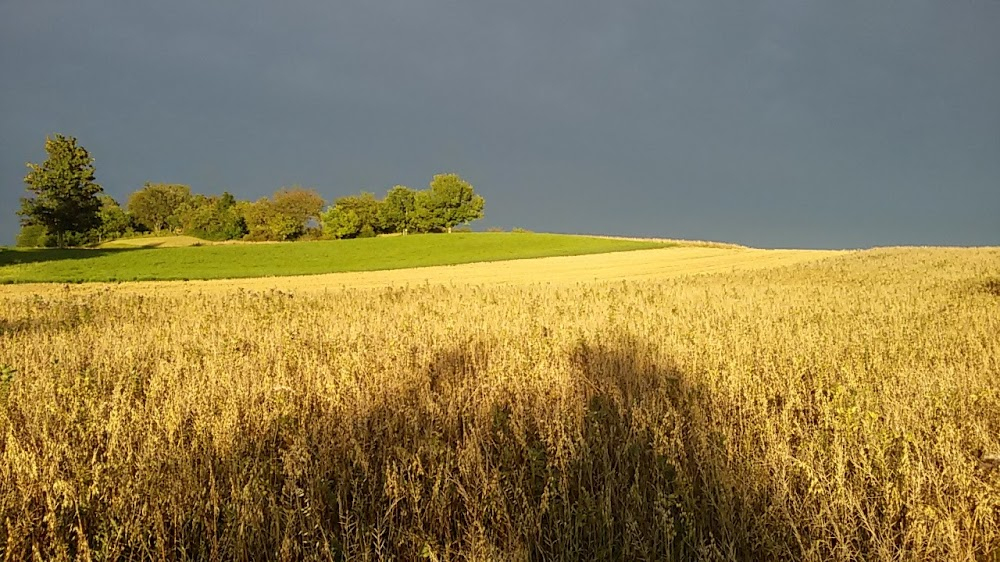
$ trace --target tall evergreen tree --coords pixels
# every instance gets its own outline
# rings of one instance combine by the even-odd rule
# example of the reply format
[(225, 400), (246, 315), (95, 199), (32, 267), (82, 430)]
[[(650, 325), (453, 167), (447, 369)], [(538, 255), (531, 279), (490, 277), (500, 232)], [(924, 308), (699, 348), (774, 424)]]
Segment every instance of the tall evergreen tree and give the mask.
[(56, 134), (46, 138), (45, 147), (48, 157), (42, 164), (28, 163), (29, 172), (24, 179), (27, 189), (34, 196), (21, 198), (21, 208), (18, 212), (23, 225), (42, 225), (50, 235), (57, 237), (58, 245), (62, 246), (68, 233), (85, 233), (100, 226), (100, 214), (101, 202), (98, 196), (104, 190), (95, 181), (94, 161), (86, 149), (78, 145), (74, 137)]

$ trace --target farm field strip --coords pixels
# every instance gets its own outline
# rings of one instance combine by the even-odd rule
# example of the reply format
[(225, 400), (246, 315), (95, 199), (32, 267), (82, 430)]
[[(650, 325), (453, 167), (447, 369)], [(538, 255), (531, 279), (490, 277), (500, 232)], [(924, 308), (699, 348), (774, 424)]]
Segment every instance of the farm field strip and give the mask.
[[(130, 282), (121, 284), (95, 283), (68, 286), (70, 291), (88, 293), (114, 287), (119, 290), (145, 293), (152, 290), (176, 293), (274, 289), (301, 292), (320, 292), (340, 288), (395, 286), (429, 284), (573, 284), (581, 282), (658, 279), (697, 274), (756, 270), (814, 261), (848, 253), (843, 251), (811, 250), (767, 250), (738, 248), (674, 247), (669, 248), (584, 255), (512, 260), (367, 272), (352, 272), (312, 275), (215, 280)], [(19, 284), (0, 287), (0, 295), (31, 294), (51, 289), (51, 284)]]
[(207, 244), (202, 247), (169, 247), (176, 239), (142, 239), (143, 245), (127, 248), (71, 249), (0, 249), (0, 283), (62, 283), (226, 279), (323, 274), (356, 271), (376, 271), (518, 259), (596, 254), (677, 246), (673, 241), (643, 241), (541, 233), (488, 233), (425, 234), (372, 238), (274, 243)]

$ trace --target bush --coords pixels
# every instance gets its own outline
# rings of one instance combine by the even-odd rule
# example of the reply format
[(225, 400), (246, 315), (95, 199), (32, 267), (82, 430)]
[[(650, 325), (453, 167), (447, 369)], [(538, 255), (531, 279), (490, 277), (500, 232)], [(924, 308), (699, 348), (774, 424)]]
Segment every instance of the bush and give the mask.
[(318, 227), (308, 227), (302, 235), (297, 240), (304, 241), (312, 241), (319, 240), (323, 239), (323, 235), (322, 230)]
[(518, 227), (514, 227), (511, 231), (513, 233), (533, 233), (533, 231), (526, 229)]
[[(63, 246), (68, 247), (74, 247), (91, 245), (97, 242), (97, 237), (94, 231), (81, 233), (79, 232), (67, 232), (63, 234)], [(50, 243), (55, 241), (50, 241)]]
[(270, 239), (267, 232), (262, 230), (255, 230), (243, 236), (243, 241), (256, 242), (269, 241)]
[(46, 228), (42, 225), (27, 225), (22, 227), (16, 238), (16, 246), (21, 247), (43, 247), (47, 245), (48, 237)]
[[(48, 234), (47, 229), (41, 225), (28, 225), (23, 226), (16, 239), (16, 245), (19, 247), (46, 247), (50, 248), (59, 246), (59, 237)], [(84, 232), (86, 233), (72, 232), (67, 232), (62, 235), (62, 246), (67, 247), (84, 246), (93, 244), (97, 242), (97, 231)]]

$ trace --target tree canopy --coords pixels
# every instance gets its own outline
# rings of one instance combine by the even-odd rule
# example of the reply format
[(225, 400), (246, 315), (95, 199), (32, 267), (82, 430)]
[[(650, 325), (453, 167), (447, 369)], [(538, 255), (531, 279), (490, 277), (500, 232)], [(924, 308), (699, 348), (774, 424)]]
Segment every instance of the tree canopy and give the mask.
[(108, 195), (100, 195), (101, 206), (99, 211), (100, 225), (98, 228), (99, 240), (109, 240), (122, 236), (130, 230), (133, 229), (132, 218), (117, 202), (114, 198)]
[(406, 186), (398, 185), (390, 189), (379, 208), (378, 217), (379, 229), (384, 232), (392, 232), (407, 233), (415, 229), (415, 216), (414, 216), (416, 193)]
[(179, 218), (178, 213), (182, 207), (191, 197), (191, 191), (189, 186), (176, 184), (152, 183), (147, 182), (142, 189), (133, 193), (129, 198), (127, 205), (129, 212), (139, 224), (155, 232), (159, 231), (170, 226), (172, 222), (179, 226)]
[(472, 185), (456, 174), (440, 174), (433, 177), (428, 189), (416, 192), (402, 185), (393, 186), (383, 200), (376, 199), (372, 193), (366, 193), (338, 198), (323, 215), (324, 236), (335, 238), (351, 238), (377, 234), (421, 232), (450, 232), (454, 227), (483, 218), (485, 202), (483, 197), (475, 193)]
[(298, 186), (290, 188), (283, 188), (274, 193), (272, 200), (276, 211), (294, 220), (296, 224), (300, 226), (299, 230), (303, 232), (314, 222), (319, 222), (321, 213), (326, 203), (319, 193), (312, 189), (305, 189)]
[(224, 192), (220, 196), (195, 194), (181, 206), (177, 213), (180, 225), (183, 232), (202, 238), (210, 240), (222, 240), (239, 239), (248, 233), (245, 220), (236, 207), (237, 202), (234, 196), (228, 192)]
[(342, 197), (338, 198), (335, 203), (322, 217), (324, 232), (329, 238), (350, 238), (375, 236), (379, 228), (379, 215), (382, 204), (371, 192), (362, 192), (361, 194)]
[(90, 231), (100, 225), (99, 213), (101, 202), (98, 196), (104, 189), (95, 181), (94, 160), (86, 149), (79, 145), (74, 137), (56, 134), (46, 139), (45, 147), (48, 157), (42, 164), (28, 163), (29, 172), (24, 179), (27, 189), (34, 196), (21, 198), (21, 208), (18, 212), (23, 226), (42, 226), (48, 234), (56, 237), (57, 244), (63, 246), (68, 234), (82, 234)]
[(427, 189), (416, 191), (403, 185), (394, 185), (381, 200), (370, 192), (341, 196), (324, 211), (325, 201), (316, 190), (297, 186), (280, 188), (270, 197), (261, 197), (255, 201), (239, 200), (227, 191), (219, 195), (194, 194), (188, 185), (147, 182), (128, 197), (126, 206), (121, 205), (95, 182), (93, 160), (85, 149), (77, 144), (75, 138), (56, 134), (44, 143), (49, 158), (41, 164), (28, 163), (29, 171), (24, 180), (33, 197), (22, 198), (20, 211), (22, 229), (17, 238), (18, 246), (78, 245), (103, 242), (138, 233), (169, 230), (211, 240), (283, 241), (305, 238), (355, 238), (397, 233), (450, 232), (455, 227), (483, 217), (484, 201), (467, 181), (454, 173), (434, 175)]
[(482, 218), (484, 210), (484, 198), (474, 193), (473, 186), (454, 173), (435, 175), (431, 181), (428, 195), (421, 201), (426, 208), (425, 214), (433, 218), (436, 227), (444, 228), (449, 232), (456, 226)]

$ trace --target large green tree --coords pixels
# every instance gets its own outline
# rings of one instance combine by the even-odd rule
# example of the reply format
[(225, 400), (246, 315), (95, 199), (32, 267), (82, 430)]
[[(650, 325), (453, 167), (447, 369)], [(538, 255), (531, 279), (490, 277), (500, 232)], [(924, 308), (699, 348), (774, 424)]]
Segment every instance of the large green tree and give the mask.
[(322, 214), (322, 229), (324, 237), (335, 239), (353, 238), (358, 237), (362, 230), (362, 220), (354, 210), (334, 205)]
[(484, 211), (484, 199), (475, 193), (472, 185), (461, 178), (457, 173), (435, 175), (430, 183), (429, 190), (424, 196), (416, 198), (419, 210), (418, 215), (422, 217), (430, 230), (443, 229), (450, 233), (453, 227), (483, 218)]
[(313, 221), (319, 221), (324, 202), (322, 198), (315, 190), (294, 187), (280, 189), (270, 198), (264, 197), (252, 203), (240, 202), (237, 206), (237, 210), (243, 218), (248, 232), (247, 239), (280, 241), (297, 239), (305, 235)]
[(292, 217), (280, 211), (275, 205), (273, 201), (266, 197), (263, 197), (254, 202), (240, 201), (236, 206), (236, 212), (243, 218), (247, 231), (246, 239), (256, 241), (284, 241), (293, 240), (301, 236), (304, 232), (304, 224)]
[(155, 232), (172, 225), (180, 226), (179, 215), (183, 206), (191, 197), (191, 188), (185, 185), (154, 183), (147, 182), (142, 189), (133, 193), (130, 197), (127, 204), (128, 211), (138, 223)]
[(23, 225), (41, 225), (51, 235), (56, 237), (58, 245), (62, 246), (67, 239), (81, 239), (77, 236), (66, 237), (71, 233), (84, 234), (100, 225), (99, 211), (102, 206), (98, 196), (103, 190), (95, 181), (94, 160), (86, 149), (79, 145), (74, 137), (57, 134), (46, 138), (45, 149), (49, 157), (41, 164), (28, 163), (29, 172), (24, 179), (27, 189), (34, 196), (21, 198), (21, 208), (18, 212)]
[(100, 195), (101, 205), (99, 212), (101, 223), (97, 230), (99, 235), (99, 241), (105, 241), (114, 239), (122, 236), (129, 232), (132, 227), (132, 218), (120, 206), (114, 198), (108, 195)]
[(16, 246), (21, 247), (43, 247), (49, 245), (49, 239), (44, 226), (39, 224), (34, 224), (30, 225), (23, 225), (16, 237)]
[(401, 233), (405, 234), (414, 229), (415, 225), (415, 192), (406, 186), (398, 185), (390, 189), (379, 208), (377, 217), (380, 231), (390, 233)]
[(341, 197), (335, 200), (335, 204), (322, 215), (323, 232), (325, 236), (333, 238), (350, 238), (375, 236), (377, 232), (379, 223), (379, 213), (382, 202), (375, 198), (374, 194), (369, 192), (363, 192), (358, 195)]
[(220, 196), (208, 196), (197, 194), (192, 197), (183, 205), (178, 213), (179, 220), (181, 227), (185, 233), (209, 240), (229, 240), (242, 238), (247, 232), (245, 220), (236, 207), (237, 203), (235, 197), (226, 191)]
[(437, 205), (429, 188), (415, 193), (414, 208), (412, 215), (413, 230), (418, 233), (435, 232), (440, 232), (445, 230), (444, 222)]
[(296, 186), (291, 188), (282, 188), (273, 194), (272, 199), (275, 210), (283, 215), (292, 219), (301, 226), (301, 231), (305, 232), (306, 228), (314, 221), (319, 223), (322, 210), (325, 205), (325, 201), (319, 193), (313, 189), (306, 189)]

